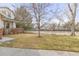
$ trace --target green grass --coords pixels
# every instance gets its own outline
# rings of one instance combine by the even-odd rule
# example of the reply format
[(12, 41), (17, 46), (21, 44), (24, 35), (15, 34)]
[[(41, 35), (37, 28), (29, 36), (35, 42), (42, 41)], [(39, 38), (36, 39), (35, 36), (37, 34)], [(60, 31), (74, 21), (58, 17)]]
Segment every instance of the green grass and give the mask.
[(42, 35), (41, 39), (40, 37), (39, 39), (36, 34), (17, 34), (13, 35), (7, 35), (10, 37), (16, 38), (14, 39), (16, 40), (10, 43), (4, 43), (0, 44), (0, 46), (9, 47), (22, 48), (30, 48), (39, 49), (43, 49), (56, 50), (62, 50), (71, 51), (75, 51), (79, 52), (79, 36), (72, 36), (58, 35)]

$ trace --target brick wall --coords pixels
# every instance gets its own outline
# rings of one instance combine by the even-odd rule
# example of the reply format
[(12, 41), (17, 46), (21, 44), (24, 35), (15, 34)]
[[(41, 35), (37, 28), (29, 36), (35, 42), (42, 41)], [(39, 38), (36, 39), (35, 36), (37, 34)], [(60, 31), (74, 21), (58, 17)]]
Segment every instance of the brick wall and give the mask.
[(24, 31), (24, 29), (22, 28), (16, 28), (12, 30), (11, 33), (12, 34), (17, 34), (25, 32)]
[(0, 29), (0, 40), (3, 36), (3, 29)]

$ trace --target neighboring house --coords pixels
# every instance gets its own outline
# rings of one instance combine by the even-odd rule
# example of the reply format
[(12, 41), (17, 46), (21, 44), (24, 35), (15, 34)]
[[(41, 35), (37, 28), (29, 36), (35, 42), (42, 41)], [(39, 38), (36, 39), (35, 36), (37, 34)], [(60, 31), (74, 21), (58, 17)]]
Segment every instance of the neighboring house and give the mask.
[(3, 31), (4, 32), (2, 33), (7, 34), (11, 33), (12, 29), (15, 29), (16, 28), (16, 24), (14, 20), (15, 18), (14, 14), (12, 10), (6, 7), (0, 7), (0, 33), (2, 29)]

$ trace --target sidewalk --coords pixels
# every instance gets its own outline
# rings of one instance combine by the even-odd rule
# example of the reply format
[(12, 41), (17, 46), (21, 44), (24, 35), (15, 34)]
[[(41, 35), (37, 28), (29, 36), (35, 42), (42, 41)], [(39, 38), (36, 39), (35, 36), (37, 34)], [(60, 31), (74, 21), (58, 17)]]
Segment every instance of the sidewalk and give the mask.
[(50, 50), (42, 50), (30, 49), (26, 49), (14, 48), (0, 47), (0, 56), (79, 56), (79, 53), (73, 52), (60, 51)]

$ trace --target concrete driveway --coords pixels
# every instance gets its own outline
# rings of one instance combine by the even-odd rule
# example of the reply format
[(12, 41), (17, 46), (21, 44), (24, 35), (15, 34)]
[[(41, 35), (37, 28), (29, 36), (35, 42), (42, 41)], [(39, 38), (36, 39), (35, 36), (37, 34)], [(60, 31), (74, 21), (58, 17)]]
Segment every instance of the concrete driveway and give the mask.
[(75, 52), (72, 52), (62, 51), (48, 50), (43, 50), (29, 49), (25, 49), (15, 48), (1, 47), (0, 48), (0, 56), (79, 56), (79, 53)]

